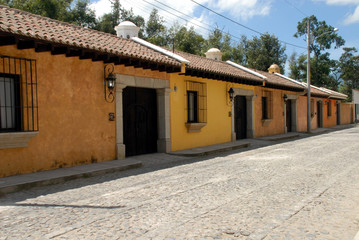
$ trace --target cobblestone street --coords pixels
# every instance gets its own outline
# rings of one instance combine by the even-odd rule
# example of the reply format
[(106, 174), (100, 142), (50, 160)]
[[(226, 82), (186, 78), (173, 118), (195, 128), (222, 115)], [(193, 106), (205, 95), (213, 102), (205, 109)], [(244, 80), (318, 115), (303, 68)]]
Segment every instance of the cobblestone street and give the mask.
[(63, 184), (40, 187), (8, 195), (0, 199), (0, 239), (169, 239), (337, 239), (352, 239), (359, 230), (359, 128), (358, 127), (281, 143), (256, 149), (234, 151), (218, 156), (193, 159), (159, 168), (144, 164), (143, 168), (70, 181)]

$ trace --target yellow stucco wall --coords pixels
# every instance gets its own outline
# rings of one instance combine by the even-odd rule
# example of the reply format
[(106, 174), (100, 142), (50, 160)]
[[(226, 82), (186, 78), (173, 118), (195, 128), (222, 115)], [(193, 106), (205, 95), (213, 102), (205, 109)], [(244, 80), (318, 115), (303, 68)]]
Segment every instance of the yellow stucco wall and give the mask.
[[(231, 118), (229, 115), (231, 108), (227, 91), (230, 87), (254, 90), (253, 86), (238, 84), (234, 84), (221, 81), (185, 76), (176, 74), (172, 74), (170, 84), (172, 90), (176, 87), (176, 91), (172, 91), (170, 96), (171, 106), (171, 125), (172, 151), (174, 151), (196, 147), (217, 144), (231, 141)], [(187, 122), (186, 99), (186, 85), (185, 81), (190, 81), (206, 83), (207, 89), (207, 125), (202, 128), (200, 132), (188, 133), (185, 123)]]
[[(14, 46), (0, 47), (0, 54), (15, 57), (37, 59), (38, 102), (39, 112), (39, 134), (29, 142), (29, 146), (25, 148), (0, 149), (0, 177), (83, 164), (111, 160), (115, 159), (115, 121), (108, 121), (108, 114), (115, 111), (115, 103), (108, 103), (104, 101), (103, 82), (103, 62), (93, 62), (89, 60), (81, 60), (77, 57), (67, 57), (63, 55), (52, 55), (48, 52), (36, 53), (33, 49), (25, 50), (19, 50)], [(115, 73), (169, 79), (169, 74), (123, 66), (115, 66)]]

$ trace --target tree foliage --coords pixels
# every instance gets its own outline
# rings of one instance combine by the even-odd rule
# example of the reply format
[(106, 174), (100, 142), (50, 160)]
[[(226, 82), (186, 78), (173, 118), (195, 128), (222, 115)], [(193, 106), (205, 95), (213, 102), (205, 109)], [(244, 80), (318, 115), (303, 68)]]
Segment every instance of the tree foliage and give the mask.
[[(319, 21), (314, 15), (308, 18), (304, 18), (301, 22), (298, 22), (297, 31), (293, 36), (298, 38), (307, 35), (307, 30), (308, 20), (310, 20), (310, 34), (311, 32), (310, 51), (314, 53), (314, 57), (310, 59), (311, 70), (310, 68), (311, 76), (311, 82), (313, 85), (326, 87), (331, 89), (336, 90), (338, 85), (338, 80), (333, 74), (336, 67), (336, 62), (330, 58), (329, 53), (325, 51), (333, 47), (336, 48), (343, 46), (346, 41), (334, 31), (334, 27), (327, 25), (325, 21)], [(295, 61), (289, 62), (291, 71), (294, 71), (292, 75), (298, 75), (301, 81), (307, 81), (307, 64), (306, 55), (300, 55), (295, 63)]]
[(69, 15), (70, 6), (73, 0), (1, 0), (0, 4), (4, 4), (9, 6), (15, 8), (36, 14), (58, 20), (63, 21), (68, 21)]
[(143, 17), (139, 16), (135, 16), (132, 10), (133, 9), (128, 10), (124, 9), (121, 4), (119, 0), (111, 0), (111, 12), (109, 13), (104, 14), (103, 16), (98, 19), (98, 22), (94, 29), (105, 32), (109, 33), (116, 34), (116, 31), (114, 29), (120, 22), (125, 21), (130, 21), (136, 24), (140, 29), (139, 36), (142, 37), (143, 35), (145, 21), (144, 21)]
[(75, 4), (74, 8), (69, 11), (69, 17), (68, 22), (84, 27), (90, 28), (94, 28), (97, 24), (96, 16), (94, 11), (89, 8), (90, 1), (88, 0), (78, 0)]
[(352, 89), (359, 89), (359, 55), (357, 54), (358, 50), (355, 48), (343, 48), (344, 52), (341, 56), (339, 60), (338, 64), (340, 71), (340, 76), (343, 81), (342, 85), (340, 87), (340, 91), (348, 95), (349, 97), (349, 101), (351, 101), (352, 97)]
[(339, 48), (345, 44), (345, 40), (334, 31), (335, 28), (329, 25), (327, 25), (325, 21), (319, 21), (313, 14), (312, 16), (305, 18), (300, 22), (298, 22), (297, 31), (293, 36), (297, 38), (302, 37), (307, 35), (307, 27), (308, 19), (310, 22), (310, 31), (311, 35), (310, 52), (314, 51), (315, 56), (319, 57), (323, 50), (327, 49), (331, 49), (334, 44), (334, 48)]
[(161, 46), (166, 46), (168, 42), (167, 31), (167, 29), (164, 24), (165, 22), (163, 18), (158, 14), (158, 10), (154, 8), (151, 12), (145, 28), (146, 32), (146, 37), (145, 35), (146, 40), (154, 44)]
[(286, 47), (279, 42), (278, 38), (273, 35), (267, 33), (259, 37), (255, 37), (251, 40), (247, 40), (245, 47), (245, 52), (247, 65), (252, 68), (264, 71), (267, 71), (270, 66), (274, 63), (280, 66), (282, 74), (284, 73), (284, 69), (286, 61), (287, 55), (286, 57), (285, 51)]
[(197, 55), (201, 55), (202, 53), (203, 47), (205, 43), (205, 39), (201, 35), (196, 33), (193, 27), (190, 27), (188, 30), (186, 26), (182, 26), (177, 23), (176, 23), (169, 29), (168, 34), (169, 39), (167, 44), (169, 48), (173, 47), (177, 50)]

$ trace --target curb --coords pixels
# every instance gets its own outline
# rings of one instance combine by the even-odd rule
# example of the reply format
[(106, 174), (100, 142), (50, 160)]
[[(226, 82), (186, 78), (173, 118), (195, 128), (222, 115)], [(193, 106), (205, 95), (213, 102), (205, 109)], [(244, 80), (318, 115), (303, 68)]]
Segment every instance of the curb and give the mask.
[(292, 139), (300, 137), (300, 134), (291, 134), (293, 135), (285, 136), (269, 136), (256, 138), (257, 140), (268, 141), (278, 141)]
[[(97, 163), (97, 169), (91, 170), (90, 168), (86, 170), (86, 165), (72, 167), (72, 169), (68, 171), (66, 168), (62, 169), (58, 169), (35, 173), (38, 174), (37, 179), (31, 180), (29, 182), (28, 178), (24, 177), (24, 179), (16, 182), (4, 184), (0, 185), (0, 197), (6, 196), (6, 194), (29, 189), (34, 187), (50, 185), (56, 184), (63, 183), (67, 181), (76, 179), (80, 178), (84, 178), (102, 175), (115, 172), (138, 168), (142, 166), (142, 162), (137, 161), (133, 161), (130, 163), (126, 162), (118, 164), (116, 164), (120, 166), (114, 166), (110, 162)], [(58, 174), (59, 172), (65, 170), (63, 174)], [(122, 159), (118, 161), (123, 161)], [(11, 176), (7, 178), (12, 178)]]
[(176, 152), (169, 153), (167, 154), (173, 155), (189, 157), (196, 157), (207, 156), (219, 153), (235, 150), (243, 148), (246, 148), (250, 146), (250, 143), (244, 143), (246, 144), (242, 144), (233, 146), (225, 147), (218, 149), (211, 150), (195, 153), (197, 152), (189, 153), (191, 152), (185, 153), (179, 153), (181, 152), (175, 153)]

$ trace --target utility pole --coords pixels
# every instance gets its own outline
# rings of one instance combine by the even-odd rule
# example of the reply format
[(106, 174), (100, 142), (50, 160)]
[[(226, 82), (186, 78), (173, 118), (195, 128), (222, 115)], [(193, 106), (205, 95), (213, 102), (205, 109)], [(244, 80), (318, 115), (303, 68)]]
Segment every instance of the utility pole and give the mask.
[(311, 131), (311, 92), (310, 88), (311, 82), (310, 77), (310, 40), (311, 42), (310, 33), (310, 20), (308, 17), (307, 28), (307, 132), (310, 133)]

